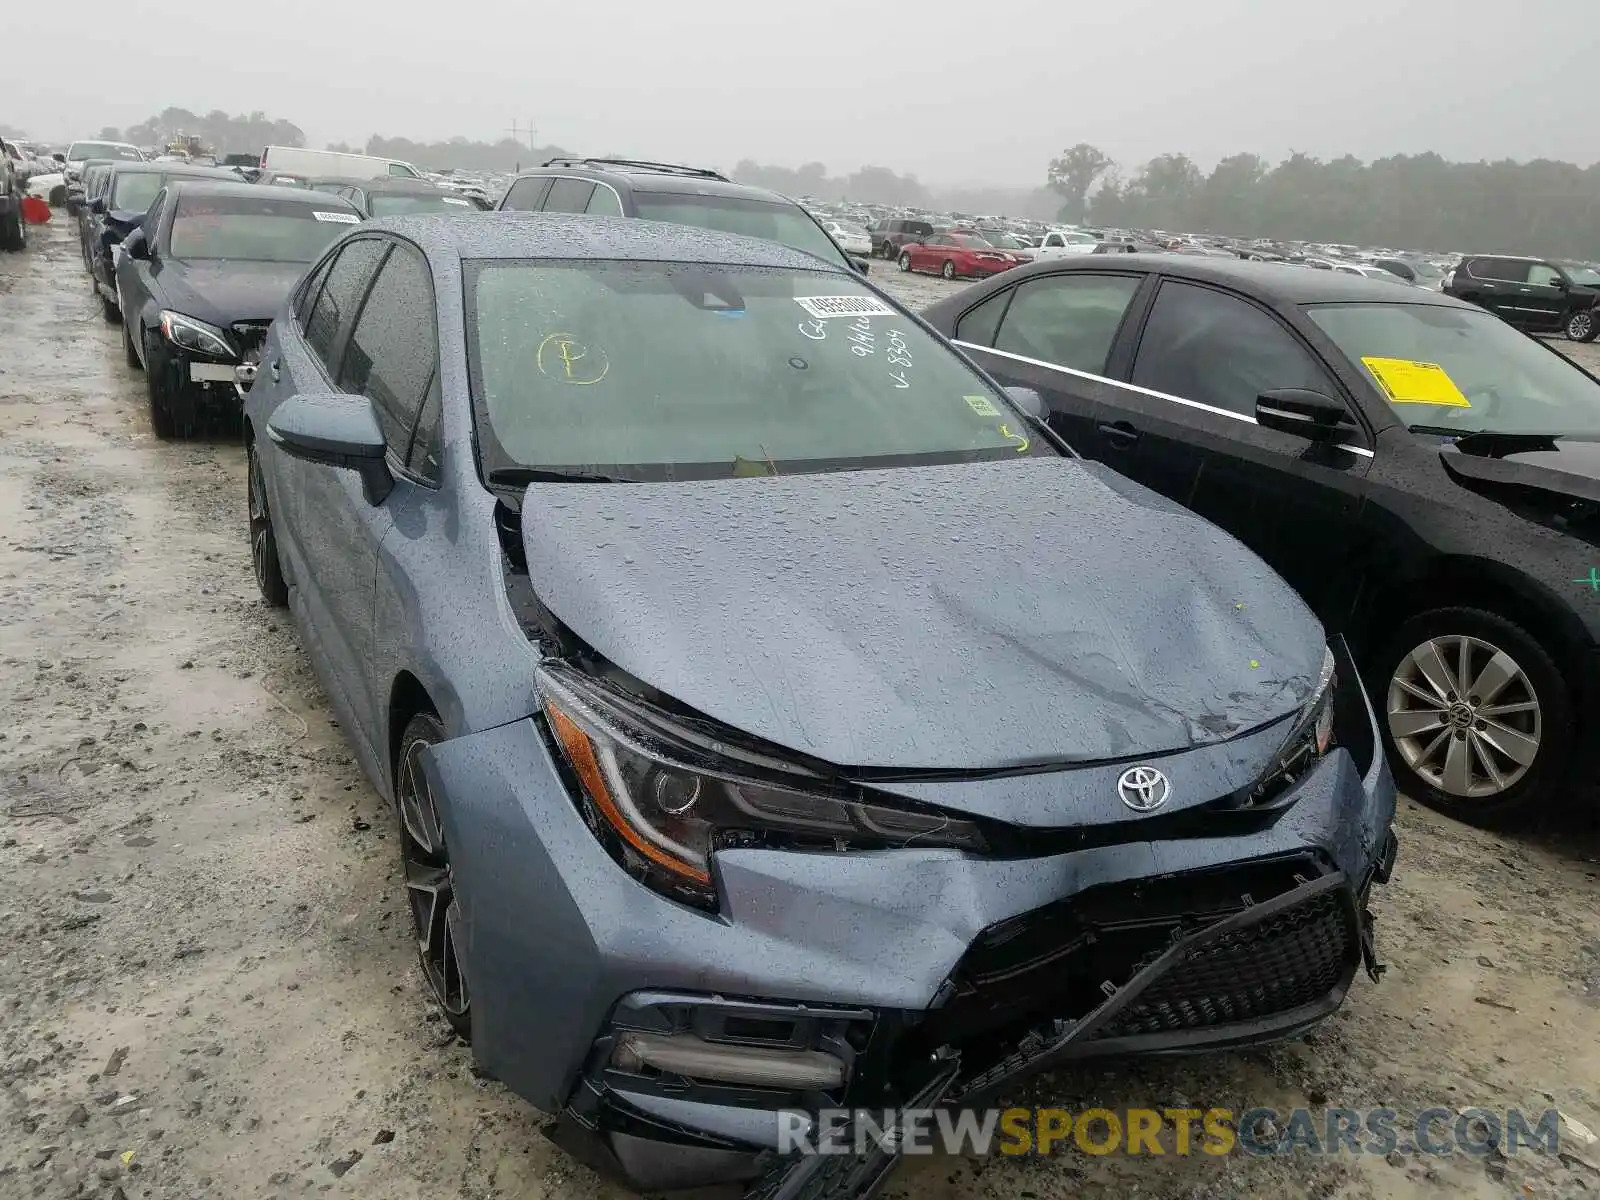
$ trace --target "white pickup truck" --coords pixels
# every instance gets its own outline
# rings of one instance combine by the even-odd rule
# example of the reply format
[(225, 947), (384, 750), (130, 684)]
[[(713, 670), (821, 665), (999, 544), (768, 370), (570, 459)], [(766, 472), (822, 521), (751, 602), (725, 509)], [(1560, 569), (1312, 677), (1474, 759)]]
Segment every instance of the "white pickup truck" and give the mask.
[(1087, 233), (1071, 230), (1052, 230), (1043, 235), (1038, 247), (1033, 252), (1036, 259), (1072, 256), (1093, 253), (1100, 240)]

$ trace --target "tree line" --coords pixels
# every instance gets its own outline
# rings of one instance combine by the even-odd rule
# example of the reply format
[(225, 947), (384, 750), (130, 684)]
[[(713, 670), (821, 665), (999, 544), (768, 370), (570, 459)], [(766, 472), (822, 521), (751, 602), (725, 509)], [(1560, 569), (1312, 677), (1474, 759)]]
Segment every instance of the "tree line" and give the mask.
[(1389, 156), (1368, 163), (1349, 155), (1327, 161), (1299, 152), (1276, 164), (1246, 152), (1225, 158), (1208, 174), (1182, 153), (1157, 156), (1126, 178), (1107, 154), (1082, 142), (1062, 152), (1047, 168), (1046, 181), (1061, 199), (1060, 217), (1099, 225), (1452, 252), (1498, 252), (1587, 259), (1600, 258), (1600, 162), (1587, 167), (1544, 159), (1528, 161), (1451, 162), (1434, 153)]

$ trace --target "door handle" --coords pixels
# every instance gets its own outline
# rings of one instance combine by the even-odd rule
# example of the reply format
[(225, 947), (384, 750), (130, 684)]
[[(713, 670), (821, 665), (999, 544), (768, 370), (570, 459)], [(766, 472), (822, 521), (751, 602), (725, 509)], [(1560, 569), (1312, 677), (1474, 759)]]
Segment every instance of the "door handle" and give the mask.
[(1112, 423), (1103, 423), (1098, 425), (1098, 430), (1112, 448), (1123, 449), (1131, 447), (1138, 441), (1140, 434), (1128, 421), (1119, 421)]

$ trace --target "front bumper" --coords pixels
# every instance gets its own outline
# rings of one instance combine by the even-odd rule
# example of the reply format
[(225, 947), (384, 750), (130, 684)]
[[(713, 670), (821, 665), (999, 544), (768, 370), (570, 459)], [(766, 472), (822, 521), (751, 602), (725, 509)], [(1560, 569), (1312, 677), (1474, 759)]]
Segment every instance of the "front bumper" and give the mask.
[[(1062, 1059), (1207, 1050), (1293, 1037), (1336, 1010), (1361, 964), (1377, 972), (1366, 894), (1392, 867), (1394, 794), (1370, 705), (1341, 661), (1340, 748), (1302, 778), (1270, 821), (1226, 836), (1158, 835), (1028, 859), (981, 859), (942, 849), (836, 854), (737, 849), (716, 856), (721, 912), (696, 912), (660, 898), (616, 867), (576, 814), (539, 724), (532, 719), (439, 744), (425, 755), (425, 770), (442, 806), (465, 927), (464, 964), (474, 998), (473, 1046), (483, 1069), (558, 1119), (553, 1137), (577, 1157), (645, 1192), (745, 1180), (762, 1196), (864, 1197), (893, 1165), (893, 1158), (779, 1158), (778, 1113), (853, 1106), (968, 1105)], [(823, 1092), (713, 1083), (615, 1065), (617, 1040), (635, 1030), (695, 1034), (716, 1045), (823, 1045), (849, 1062), (846, 1082)], [(806, 1179), (816, 1171), (841, 1173), (830, 1182)]]

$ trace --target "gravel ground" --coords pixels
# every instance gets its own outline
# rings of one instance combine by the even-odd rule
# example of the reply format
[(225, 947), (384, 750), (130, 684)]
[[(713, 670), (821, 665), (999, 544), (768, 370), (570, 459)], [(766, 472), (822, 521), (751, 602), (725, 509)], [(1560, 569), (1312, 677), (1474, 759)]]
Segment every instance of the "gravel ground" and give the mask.
[[(473, 1071), (469, 1054), (424, 1001), (397, 877), (392, 819), (357, 771), (286, 621), (257, 600), (244, 533), (244, 457), (233, 436), (166, 445), (150, 436), (140, 376), (123, 365), (118, 329), (101, 321), (61, 213), (24, 254), (0, 256), (0, 844), (0, 1126), (0, 1197), (219, 1198), (304, 1196), (585, 1198), (621, 1196), (540, 1138), (541, 1115)], [(1402, 802), (1400, 869), (1377, 903), (1380, 949), (1391, 970), (1377, 987), (1360, 978), (1345, 1008), (1314, 1035), (1266, 1051), (1052, 1074), (1011, 1100), (1073, 1107), (1315, 1105), (1557, 1109), (1585, 1127), (1600, 1130), (1600, 840), (1586, 827), (1519, 841), (1464, 829)], [(895, 1176), (887, 1194), (899, 1198), (1226, 1197), (1594, 1196), (1600, 1189), (1600, 1147), (1569, 1134), (1562, 1157), (1094, 1158), (1074, 1152), (1039, 1160), (914, 1159)], [(874, 267), (896, 292), (922, 304), (952, 286)]]

